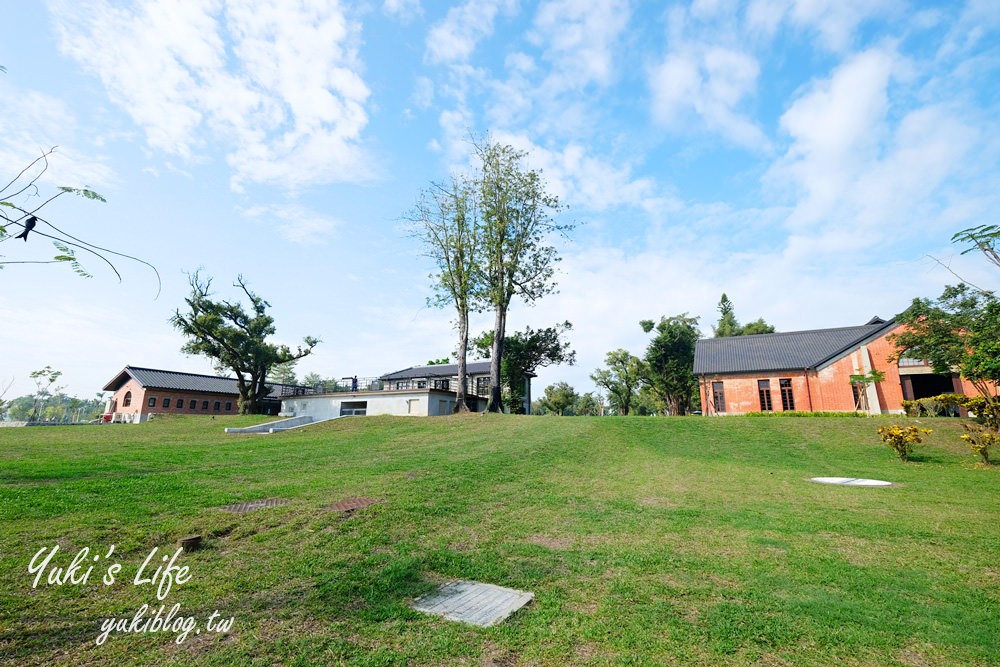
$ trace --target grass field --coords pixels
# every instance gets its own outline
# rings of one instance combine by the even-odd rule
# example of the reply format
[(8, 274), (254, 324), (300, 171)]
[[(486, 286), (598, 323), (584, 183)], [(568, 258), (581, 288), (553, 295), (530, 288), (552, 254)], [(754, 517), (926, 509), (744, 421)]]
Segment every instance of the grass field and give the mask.
[[(164, 418), (145, 425), (0, 429), (0, 665), (717, 665), (1000, 666), (1000, 467), (978, 468), (959, 436), (958, 420), (938, 420), (911, 463), (902, 464), (874, 433), (885, 418), (555, 418), (469, 415), (445, 418), (350, 418), (272, 436), (225, 436), (221, 427), (254, 423), (253, 419)], [(407, 602), (451, 579), (470, 579), (535, 592), (534, 602), (500, 625), (485, 630), (413, 612)], [(133, 618), (143, 603), (197, 619), (201, 632), (176, 643), (179, 632), (113, 633), (96, 644), (106, 619)], [(205, 548), (178, 557), (191, 576), (158, 601), (156, 584), (132, 582), (144, 559), (156, 548), (149, 575), (181, 537), (202, 534)], [(863, 476), (897, 482), (892, 488), (852, 488), (809, 483), (812, 476)], [(87, 583), (48, 584), (51, 567), (67, 568), (83, 547), (90, 549), (76, 580), (93, 564)], [(219, 510), (222, 505), (261, 498), (286, 498), (289, 504), (239, 515)], [(327, 507), (355, 495), (382, 500), (347, 517)], [(35, 588), (29, 562), (59, 546)], [(234, 623), (229, 633), (208, 632), (205, 622), (215, 610)], [(122, 565), (112, 586), (101, 581), (113, 562)]]

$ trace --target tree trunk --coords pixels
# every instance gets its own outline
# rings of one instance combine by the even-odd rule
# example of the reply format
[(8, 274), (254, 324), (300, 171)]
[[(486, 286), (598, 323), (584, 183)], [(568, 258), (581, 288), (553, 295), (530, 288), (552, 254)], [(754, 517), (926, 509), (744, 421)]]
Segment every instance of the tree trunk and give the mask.
[(490, 396), (487, 411), (492, 412), (503, 412), (500, 372), (506, 321), (506, 309), (497, 308), (493, 333), (493, 339), (490, 364)]
[(466, 395), (467, 395), (467, 359), (468, 337), (468, 311), (459, 308), (458, 318), (459, 336), (459, 344), (457, 354), (457, 363), (458, 385), (456, 392), (456, 402), (455, 411), (461, 413), (469, 411)]

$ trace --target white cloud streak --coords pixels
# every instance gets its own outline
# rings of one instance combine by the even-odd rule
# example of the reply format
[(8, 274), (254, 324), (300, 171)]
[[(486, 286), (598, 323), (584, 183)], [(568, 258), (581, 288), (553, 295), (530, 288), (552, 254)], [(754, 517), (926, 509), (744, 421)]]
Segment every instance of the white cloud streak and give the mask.
[(368, 88), (361, 77), (358, 55), (360, 29), (337, 0), (289, 3), (278, 0), (148, 0), (127, 8), (102, 0), (73, 3), (53, 0), (53, 10), (62, 50), (102, 80), (112, 100), (123, 107), (144, 132), (151, 148), (191, 160), (205, 159), (207, 144), (221, 141), (226, 147), (226, 159), (233, 171), (231, 185), (238, 190), (251, 183), (275, 184), (292, 190), (313, 183), (365, 180), (373, 175), (361, 141), (367, 119)]

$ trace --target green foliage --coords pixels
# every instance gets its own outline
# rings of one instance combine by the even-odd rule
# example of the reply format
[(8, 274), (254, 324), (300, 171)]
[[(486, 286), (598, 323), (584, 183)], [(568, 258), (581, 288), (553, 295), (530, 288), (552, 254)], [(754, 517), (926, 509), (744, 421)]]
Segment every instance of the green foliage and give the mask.
[(720, 313), (720, 319), (713, 329), (715, 337), (727, 337), (740, 335), (739, 333), (741, 328), (734, 314), (734, 305), (725, 293), (723, 293), (719, 302), (717, 308)]
[[(468, 322), (470, 312), (478, 310), (482, 302), (483, 275), (479, 267), (481, 262), (483, 227), (475, 184), (467, 178), (453, 178), (449, 184), (434, 184), (423, 192), (409, 218), (413, 224), (412, 234), (422, 242), (426, 255), (434, 261), (436, 272), (431, 276), (434, 296), (427, 301), (434, 307), (452, 306), (455, 310), (458, 341), (456, 352), (457, 372), (461, 379), (456, 388), (457, 411), (467, 411), (466, 395), (467, 355), (469, 341)], [(449, 362), (445, 359), (430, 362), (428, 366)]]
[(565, 382), (559, 382), (545, 388), (543, 397), (540, 400), (541, 405), (549, 412), (557, 414), (561, 416), (574, 405), (578, 398), (578, 396), (572, 386)]
[(445, 365), (451, 363), (449, 356), (444, 358), (434, 359), (429, 360), (426, 364), (427, 366), (440, 365)]
[(526, 169), (522, 163), (527, 154), (508, 145), (501, 145), (488, 140), (474, 146), (480, 170), (473, 180), (476, 201), (482, 220), (482, 252), (478, 266), (482, 273), (480, 297), (483, 303), (495, 312), (491, 358), (497, 361), (491, 367), (491, 393), (488, 410), (494, 412), (500, 410), (501, 388), (500, 368), (505, 352), (506, 318), (512, 297), (518, 296), (528, 305), (555, 291), (554, 271), (559, 259), (557, 251), (549, 240), (553, 234), (567, 234), (573, 225), (558, 223), (552, 218), (563, 209), (556, 197), (549, 193), (540, 171)]
[(629, 415), (638, 389), (642, 382), (643, 370), (642, 361), (624, 349), (618, 349), (607, 353), (605, 361), (608, 369), (597, 369), (589, 376), (597, 385), (607, 391), (609, 407), (618, 414), (625, 416)]
[(873, 369), (866, 374), (853, 374), (849, 376), (849, 381), (856, 389), (857, 398), (855, 408), (858, 411), (869, 412), (869, 403), (867, 391), (867, 387), (871, 384), (876, 384), (884, 381), (884, 372)]
[(603, 398), (601, 395), (591, 392), (587, 392), (578, 396), (573, 408), (574, 415), (579, 416), (603, 416), (605, 412), (605, 408)]
[(697, 326), (698, 318), (687, 317), (686, 313), (671, 317), (662, 317), (655, 326), (651, 320), (641, 320), (640, 325), (647, 334), (655, 329), (655, 334), (648, 346), (643, 361), (643, 380), (672, 415), (684, 415), (690, 411), (694, 395), (698, 391), (697, 379), (693, 372), (695, 345), (699, 337)]
[[(519, 412), (522, 408), (523, 401), (524, 379), (526, 375), (534, 374), (539, 368), (563, 364), (571, 365), (575, 363), (576, 355), (565, 336), (572, 328), (572, 323), (566, 322), (542, 329), (533, 329), (529, 326), (522, 332), (516, 332), (506, 337), (503, 344), (504, 355), (500, 365), (501, 371), (501, 383), (504, 404), (513, 412)], [(494, 331), (487, 331), (471, 341), (472, 346), (480, 357), (489, 359), (494, 347)]]
[(962, 253), (963, 255), (977, 250), (983, 253), (988, 261), (1000, 268), (1000, 225), (985, 225), (985, 224), (963, 230), (952, 236), (952, 242), (965, 244), (969, 246)]
[(993, 395), (992, 386), (1000, 381), (1000, 303), (990, 295), (976, 291), (964, 285), (946, 287), (941, 297), (935, 300), (916, 298), (909, 308), (895, 319), (905, 326), (899, 333), (892, 334), (887, 338), (896, 346), (895, 360), (902, 356), (929, 360), (935, 373), (946, 374), (956, 369), (984, 395)]
[(929, 429), (912, 426), (903, 427), (897, 423), (890, 426), (879, 427), (877, 431), (882, 441), (895, 451), (901, 460), (906, 462), (914, 450), (915, 445), (922, 442), (921, 434), (929, 434), (933, 432)]
[(61, 192), (75, 194), (84, 198), (87, 199), (106, 203), (106, 199), (103, 196), (96, 192), (87, 188), (79, 188), (63, 186), (56, 188)]
[(275, 333), (274, 319), (266, 313), (271, 305), (250, 290), (241, 275), (233, 287), (239, 287), (250, 303), (249, 311), (239, 302), (212, 300), (210, 291), (211, 278), (203, 280), (196, 271), (189, 278), (192, 293), (185, 299), (189, 311), (184, 315), (178, 309), (170, 322), (189, 339), (181, 349), (188, 354), (199, 354), (210, 358), (219, 366), (229, 369), (235, 374), (240, 394), (238, 401), (240, 415), (258, 411), (260, 402), (270, 391), (265, 381), (272, 368), (307, 356), (320, 341), (308, 335), (304, 340), (305, 346), (293, 351), (287, 346), (268, 343), (267, 338)]
[(298, 359), (294, 359), (289, 361), (275, 364), (268, 373), (267, 378), (268, 381), (280, 384), (294, 385), (298, 383), (296, 377), (295, 369)]
[(734, 305), (724, 292), (717, 307), (720, 314), (720, 319), (713, 327), (713, 334), (715, 338), (773, 333), (776, 329), (762, 318), (741, 326), (735, 316)]
[(54, 370), (47, 364), (43, 369), (31, 372), (29, 376), (36, 386), (36, 391), (33, 398), (32, 409), (26, 421), (38, 421), (42, 413), (43, 408), (50, 397), (61, 389), (61, 387), (52, 388), (54, 384), (62, 374), (62, 372)]

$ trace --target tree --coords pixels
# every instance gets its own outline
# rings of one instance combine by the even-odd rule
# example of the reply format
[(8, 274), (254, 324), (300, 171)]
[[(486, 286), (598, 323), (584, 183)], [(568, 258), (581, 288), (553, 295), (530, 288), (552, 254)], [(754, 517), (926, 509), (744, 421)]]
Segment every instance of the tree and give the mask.
[(904, 326), (900, 332), (892, 334), (887, 338), (897, 348), (892, 360), (904, 357), (928, 360), (935, 373), (946, 374), (957, 371), (974, 385), (981, 395), (993, 397), (993, 388), (1000, 380), (1000, 302), (987, 293), (978, 292), (964, 284), (956, 286), (948, 286), (937, 300), (917, 298), (906, 311), (896, 317), (896, 321)]
[(558, 199), (547, 192), (540, 171), (524, 169), (522, 162), (527, 154), (508, 146), (494, 143), (488, 140), (473, 145), (481, 167), (475, 179), (476, 196), (482, 220), (482, 241), (480, 268), (482, 272), (481, 296), (483, 303), (495, 310), (491, 356), (489, 411), (498, 412), (502, 407), (501, 384), (501, 365), (505, 352), (506, 319), (512, 298), (517, 295), (528, 305), (555, 291), (554, 268), (559, 259), (556, 249), (547, 241), (552, 234), (565, 234), (572, 229), (572, 225), (555, 223), (552, 216), (562, 210)]
[[(572, 325), (568, 320), (554, 326), (535, 330), (529, 326), (522, 332), (516, 332), (506, 338), (503, 345), (505, 356), (501, 364), (501, 380), (503, 401), (513, 414), (522, 409), (524, 397), (524, 378), (534, 374), (539, 368), (561, 364), (574, 365), (577, 354), (570, 347), (569, 341), (564, 339), (565, 334), (572, 329)], [(473, 347), (482, 358), (489, 359), (494, 348), (494, 331), (487, 331), (472, 340)]]
[(771, 333), (775, 333), (775, 328), (767, 323), (762, 317), (745, 325), (740, 325), (735, 316), (734, 305), (724, 292), (717, 307), (720, 313), (720, 318), (718, 322), (713, 328), (713, 334), (715, 338)]
[(854, 389), (855, 399), (855, 410), (862, 412), (869, 412), (870, 408), (870, 403), (868, 397), (868, 387), (873, 384), (877, 384), (884, 381), (884, 372), (873, 369), (867, 373), (850, 375), (849, 380)]
[(605, 408), (603, 398), (600, 394), (596, 394), (593, 392), (587, 392), (578, 396), (573, 408), (574, 414), (578, 416), (603, 416)]
[(608, 400), (611, 408), (617, 411), (619, 415), (627, 416), (630, 411), (635, 394), (642, 381), (642, 361), (622, 348), (607, 353), (605, 361), (608, 369), (596, 369), (590, 377), (598, 386), (608, 391)]
[(62, 371), (55, 371), (48, 365), (41, 369), (30, 373), (29, 376), (35, 384), (36, 391), (33, 397), (32, 409), (28, 421), (38, 421), (40, 416), (42, 407), (48, 398), (54, 393), (58, 392), (61, 388), (53, 388), (52, 386), (58, 379), (62, 375)]
[[(133, 256), (90, 243), (59, 228), (41, 214), (42, 209), (55, 200), (67, 194), (74, 194), (90, 201), (107, 202), (101, 195), (91, 189), (65, 186), (56, 187), (54, 193), (42, 198), (39, 182), (49, 167), (49, 158), (56, 152), (54, 147), (43, 152), (0, 189), (0, 242), (10, 239), (10, 226), (20, 230), (16, 237), (26, 242), (37, 237), (50, 239), (57, 252), (50, 260), (3, 260), (0, 254), (0, 269), (7, 265), (22, 264), (42, 264), (67, 263), (75, 273), (83, 277), (92, 277), (75, 255), (78, 250), (95, 256), (109, 266), (121, 282), (121, 276), (109, 255), (133, 260), (150, 268), (157, 278), (159, 295), (160, 278), (155, 266)], [(32, 201), (35, 197), (40, 201)]]
[(966, 244), (970, 246), (960, 254), (964, 255), (977, 250), (983, 253), (987, 260), (1000, 269), (1000, 225), (981, 225), (960, 231), (951, 237), (953, 242)]
[(450, 363), (450, 357), (443, 357), (445, 358), (433, 359), (429, 360), (426, 365), (428, 366), (439, 365), (445, 365)]
[(266, 380), (280, 384), (293, 385), (298, 384), (295, 373), (295, 369), (298, 359), (286, 362), (273, 365)]
[(578, 397), (572, 386), (565, 382), (559, 382), (545, 388), (543, 397), (540, 402), (545, 409), (561, 416), (565, 413), (565, 411), (573, 406)]
[(734, 314), (734, 305), (725, 293), (723, 293), (719, 302), (717, 308), (720, 313), (720, 318), (717, 324), (713, 329), (715, 338), (723, 337), (727, 337), (740, 335), (740, 326)]
[(651, 319), (639, 322), (644, 332), (649, 333), (655, 329), (656, 333), (648, 345), (643, 364), (643, 380), (673, 415), (685, 415), (690, 411), (694, 393), (697, 389), (697, 379), (693, 372), (695, 345), (699, 337), (697, 326), (698, 318), (687, 317), (686, 313), (668, 318), (663, 316), (656, 325)]
[(270, 304), (251, 291), (241, 275), (233, 287), (239, 287), (250, 302), (249, 312), (240, 302), (212, 300), (211, 278), (202, 280), (198, 271), (189, 276), (191, 295), (185, 299), (189, 312), (183, 315), (178, 309), (170, 322), (189, 339), (182, 348), (183, 353), (206, 355), (218, 365), (229, 369), (235, 374), (239, 391), (238, 406), (241, 415), (259, 411), (261, 401), (271, 389), (265, 384), (268, 374), (274, 366), (294, 361), (310, 354), (319, 340), (308, 335), (304, 339), (305, 348), (300, 346), (294, 352), (287, 346), (268, 343), (266, 338), (275, 333), (274, 319), (266, 313)]
[(758, 318), (757, 320), (748, 323), (741, 328), (739, 335), (751, 335), (775, 333), (775, 327), (769, 324), (762, 318)]
[(475, 187), (467, 178), (453, 178), (450, 184), (434, 184), (422, 193), (409, 218), (413, 225), (412, 234), (423, 243), (426, 255), (434, 261), (437, 270), (431, 276), (434, 293), (427, 303), (435, 307), (453, 306), (457, 315), (458, 343), (456, 354), (458, 381), (456, 389), (456, 410), (462, 412), (469, 411), (466, 399), (467, 385), (468, 321), (470, 312), (477, 309), (481, 275), (478, 265), (483, 233)]

